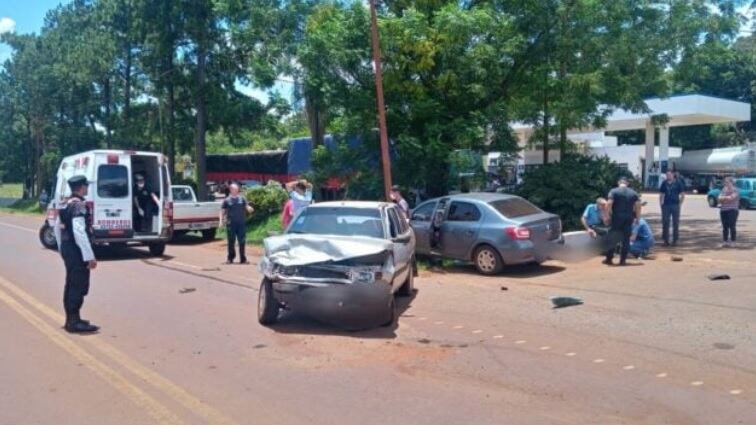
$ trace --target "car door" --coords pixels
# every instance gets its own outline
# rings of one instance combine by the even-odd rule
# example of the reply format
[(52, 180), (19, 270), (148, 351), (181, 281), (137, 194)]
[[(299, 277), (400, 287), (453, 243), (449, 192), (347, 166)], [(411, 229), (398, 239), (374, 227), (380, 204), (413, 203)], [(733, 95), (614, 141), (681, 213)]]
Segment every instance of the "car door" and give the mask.
[(421, 204), (411, 212), (410, 219), (410, 225), (415, 233), (416, 241), (416, 252), (420, 254), (430, 254), (430, 232), (433, 215), (437, 203), (435, 199)]
[(463, 260), (468, 260), (470, 251), (477, 238), (482, 216), (480, 209), (474, 203), (454, 200), (449, 206), (445, 221), (441, 226), (443, 246), (443, 255), (452, 258)]
[(393, 247), (394, 262), (396, 270), (396, 277), (392, 285), (397, 289), (406, 279), (410, 271), (411, 259), (413, 253), (412, 244), (412, 236), (410, 231), (396, 207), (387, 207), (386, 211), (389, 223), (389, 234)]
[(131, 167), (131, 157), (126, 154), (95, 155), (95, 169), (96, 183), (89, 188), (94, 201), (94, 209), (93, 226), (95, 237), (112, 238), (128, 238), (133, 235), (132, 220), (132, 205), (130, 171)]

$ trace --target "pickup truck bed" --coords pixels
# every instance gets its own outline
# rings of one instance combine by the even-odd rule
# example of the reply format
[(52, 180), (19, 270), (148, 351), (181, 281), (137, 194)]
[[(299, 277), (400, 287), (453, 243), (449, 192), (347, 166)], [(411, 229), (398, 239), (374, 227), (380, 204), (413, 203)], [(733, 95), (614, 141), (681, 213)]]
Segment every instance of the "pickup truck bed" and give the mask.
[(197, 231), (202, 232), (203, 238), (210, 240), (214, 239), (216, 231), (219, 226), (219, 216), (221, 208), (221, 201), (206, 202), (197, 202), (195, 193), (190, 186), (172, 186), (172, 190), (174, 195), (174, 235), (179, 236), (191, 231)]

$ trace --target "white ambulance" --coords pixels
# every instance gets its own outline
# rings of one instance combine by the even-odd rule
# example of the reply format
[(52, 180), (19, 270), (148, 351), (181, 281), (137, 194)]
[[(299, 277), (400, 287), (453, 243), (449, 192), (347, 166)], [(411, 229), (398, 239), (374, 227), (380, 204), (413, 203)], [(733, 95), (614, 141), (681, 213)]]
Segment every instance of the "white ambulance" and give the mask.
[[(46, 248), (57, 249), (53, 228), (60, 206), (71, 194), (66, 180), (76, 175), (84, 175), (90, 183), (86, 202), (91, 214), (95, 245), (123, 246), (133, 243), (147, 245), (151, 254), (157, 256), (163, 255), (166, 243), (172, 237), (173, 205), (170, 177), (165, 156), (159, 153), (149, 152), (117, 150), (94, 150), (64, 158), (59, 167), (47, 212), (46, 220), (40, 231), (40, 240)], [(143, 175), (147, 184), (158, 197), (157, 213), (152, 220), (152, 228), (136, 230), (134, 226), (136, 211), (133, 192), (134, 180), (137, 174)]]

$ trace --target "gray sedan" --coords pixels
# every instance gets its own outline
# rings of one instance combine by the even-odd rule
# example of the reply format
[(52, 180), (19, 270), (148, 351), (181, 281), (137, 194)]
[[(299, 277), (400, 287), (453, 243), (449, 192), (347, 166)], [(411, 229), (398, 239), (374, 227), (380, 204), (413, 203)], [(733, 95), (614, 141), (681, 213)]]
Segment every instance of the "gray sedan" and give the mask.
[(490, 275), (499, 273), (505, 265), (532, 263), (540, 263), (549, 259), (556, 245), (563, 242), (561, 220), (557, 215), (546, 213), (523, 198), (512, 195), (492, 193), (465, 193), (433, 199), (420, 204), (412, 211), (410, 224), (416, 235), (416, 254), (455, 259), (472, 262), (480, 273)]

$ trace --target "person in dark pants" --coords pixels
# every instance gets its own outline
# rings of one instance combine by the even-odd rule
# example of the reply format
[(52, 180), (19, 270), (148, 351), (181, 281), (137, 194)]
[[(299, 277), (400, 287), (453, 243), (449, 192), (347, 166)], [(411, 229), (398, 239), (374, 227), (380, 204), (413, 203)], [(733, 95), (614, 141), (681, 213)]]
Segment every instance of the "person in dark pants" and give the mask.
[(620, 265), (625, 265), (629, 249), (633, 223), (640, 218), (640, 200), (638, 194), (628, 186), (627, 178), (621, 177), (618, 183), (618, 187), (611, 190), (608, 197), (608, 207), (611, 214), (611, 223), (609, 233), (609, 248), (606, 253), (606, 258), (603, 264), (612, 265), (616, 246), (620, 243)]
[(84, 176), (74, 176), (67, 181), (73, 195), (63, 205), (59, 212), (55, 227), (56, 240), (66, 269), (66, 274), (63, 301), (66, 315), (65, 330), (71, 333), (87, 333), (96, 332), (99, 328), (85, 320), (81, 319), (80, 312), (85, 297), (88, 293), (90, 281), (90, 271), (96, 268), (97, 264), (91, 245), (91, 238), (92, 231), (90, 227), (89, 213), (84, 200), (88, 191), (88, 182)]
[(736, 230), (736, 225), (739, 213), (740, 194), (738, 189), (734, 187), (734, 182), (733, 178), (728, 176), (725, 179), (723, 188), (719, 196), (720, 210), (720, 218), (722, 223), (723, 233), (723, 247), (729, 247), (736, 242), (737, 231)]
[(679, 224), (681, 209), (685, 196), (685, 187), (683, 182), (677, 178), (676, 174), (670, 171), (666, 173), (666, 180), (660, 185), (660, 201), (662, 213), (662, 237), (664, 246), (670, 246), (670, 233), (669, 235), (670, 220), (672, 227), (672, 240), (671, 245), (676, 245), (679, 238)]
[(143, 175), (137, 174), (135, 177), (135, 184), (133, 188), (133, 201), (136, 212), (134, 227), (136, 232), (153, 233), (153, 218), (157, 211), (159, 203), (159, 199), (157, 195), (146, 182)]
[(228, 247), (227, 264), (232, 264), (236, 256), (235, 245), (237, 240), (239, 245), (240, 264), (249, 264), (245, 254), (246, 232), (246, 215), (253, 213), (253, 208), (249, 205), (244, 197), (239, 195), (240, 189), (237, 184), (233, 183), (229, 187), (229, 195), (223, 202), (220, 217), (221, 226), (225, 224), (227, 229)]

